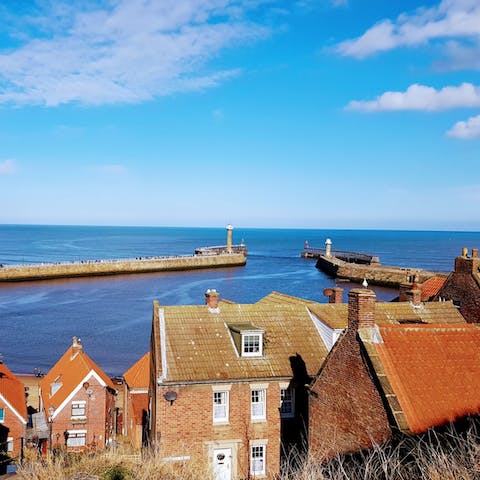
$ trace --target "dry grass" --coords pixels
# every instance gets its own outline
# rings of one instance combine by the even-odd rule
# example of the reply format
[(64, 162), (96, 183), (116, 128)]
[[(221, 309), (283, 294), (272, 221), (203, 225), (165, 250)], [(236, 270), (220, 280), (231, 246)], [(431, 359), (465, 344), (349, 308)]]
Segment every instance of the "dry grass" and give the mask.
[[(466, 433), (460, 435), (451, 430), (440, 433), (431, 432), (419, 437), (406, 437), (399, 442), (388, 444), (352, 456), (341, 456), (323, 463), (312, 460), (302, 461), (298, 458), (292, 458), (279, 480), (476, 480), (480, 479), (480, 438), (476, 429), (472, 424)], [(108, 451), (90, 455), (78, 456), (59, 455), (42, 459), (30, 453), (24, 464), (18, 471), (18, 478), (23, 480), (213, 480), (207, 466), (198, 461), (191, 461), (187, 463), (164, 464), (157, 456), (144, 454), (141, 458), (124, 449), (118, 449), (114, 452)]]

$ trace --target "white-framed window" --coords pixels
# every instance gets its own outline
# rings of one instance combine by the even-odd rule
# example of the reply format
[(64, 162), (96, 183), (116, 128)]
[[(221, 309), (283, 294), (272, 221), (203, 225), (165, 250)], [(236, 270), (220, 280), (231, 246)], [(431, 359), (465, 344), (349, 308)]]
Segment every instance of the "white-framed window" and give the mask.
[(266, 471), (266, 445), (262, 444), (256, 445), (250, 445), (250, 474), (254, 476), (264, 476)]
[(73, 418), (86, 418), (86, 401), (72, 401), (71, 416)]
[(86, 444), (86, 430), (69, 430), (68, 433), (67, 446), (70, 447), (78, 447), (85, 446)]
[(0, 422), (3, 423), (4, 421), (5, 414), (5, 410), (4, 408), (0, 408)]
[(8, 437), (7, 440), (7, 453), (13, 452), (14, 446), (14, 438), (12, 437)]
[(229, 419), (229, 391), (213, 391), (213, 423), (227, 423)]
[(290, 418), (294, 417), (294, 391), (291, 387), (280, 388), (280, 411), (281, 417), (286, 418)]
[(262, 356), (262, 349), (263, 351), (262, 344), (263, 344), (262, 339), (262, 333), (246, 333), (242, 335), (242, 356)]
[(266, 389), (251, 389), (251, 416), (252, 420), (266, 420)]

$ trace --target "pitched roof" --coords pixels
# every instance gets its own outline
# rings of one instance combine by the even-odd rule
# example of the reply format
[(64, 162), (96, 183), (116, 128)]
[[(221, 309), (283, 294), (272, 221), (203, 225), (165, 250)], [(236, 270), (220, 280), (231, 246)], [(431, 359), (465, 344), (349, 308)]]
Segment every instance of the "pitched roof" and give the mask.
[[(375, 323), (380, 324), (419, 323), (465, 323), (465, 320), (458, 311), (452, 302), (430, 302), (424, 303), (419, 306), (415, 306), (408, 302), (377, 302), (375, 305)], [(347, 327), (348, 321), (348, 304), (319, 304), (313, 303), (308, 305), (308, 309), (328, 325), (332, 328), (341, 329)]]
[(25, 423), (27, 420), (27, 412), (25, 390), (23, 383), (17, 379), (13, 373), (8, 368), (4, 363), (0, 363), (0, 393), (3, 397), (23, 420)]
[(300, 304), (304, 305), (317, 303), (316, 302), (290, 295), (274, 291), (273, 291), (258, 301), (257, 304)]
[(124, 378), (129, 388), (148, 388), (150, 380), (150, 352), (148, 352), (144, 355), (123, 374)]
[[(161, 307), (159, 312), (165, 319), (165, 337), (167, 368), (166, 373), (166, 382), (190, 382), (216, 380), (247, 379), (281, 377), (287, 378), (292, 376), (292, 361), (297, 363), (301, 359), (305, 363), (308, 374), (315, 375), (328, 352), (307, 310), (304, 305), (244, 304), (222, 304), (217, 312), (212, 312), (206, 305), (198, 306), (181, 306)], [(248, 323), (264, 331), (263, 357), (240, 357), (237, 353), (228, 324)]]
[(422, 285), (422, 301), (427, 301), (431, 299), (439, 292), (441, 288), (444, 284), (447, 278), (446, 276), (435, 276), (426, 280)]
[[(377, 302), (375, 308), (375, 316), (376, 322), (380, 324), (411, 323), (464, 323), (465, 321), (452, 302), (433, 302), (425, 303), (420, 306), (414, 306), (408, 302)], [(313, 313), (329, 326), (334, 329), (343, 329), (347, 327), (348, 321), (348, 305), (345, 303), (329, 304), (331, 303), (320, 303), (276, 292), (272, 292), (257, 302), (259, 304), (291, 304), (304, 305)], [(444, 282), (446, 277), (433, 277), (443, 279)], [(433, 282), (431, 288), (435, 288)]]
[[(81, 349), (75, 348), (71, 346), (40, 382), (43, 405), (46, 412), (52, 406), (57, 409), (88, 374), (92, 370), (98, 375), (109, 388), (116, 390), (111, 380), (99, 366)], [(61, 387), (50, 397), (51, 383), (62, 383)]]
[(401, 423), (403, 418), (409, 430), (414, 434), (470, 414), (480, 413), (480, 338), (480, 325), (470, 324), (432, 324), (428, 325), (385, 325), (378, 327), (384, 343), (365, 344), (375, 370), (385, 390), (390, 393), (387, 398), (401, 429), (405, 429)]

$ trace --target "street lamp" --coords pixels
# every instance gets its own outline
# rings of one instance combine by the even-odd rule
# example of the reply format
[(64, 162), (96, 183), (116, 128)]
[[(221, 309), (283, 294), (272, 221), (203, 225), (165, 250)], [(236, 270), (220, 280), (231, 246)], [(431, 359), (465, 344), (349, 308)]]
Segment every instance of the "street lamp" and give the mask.
[(48, 410), (48, 414), (49, 416), (48, 420), (49, 426), (49, 446), (50, 454), (52, 451), (52, 432), (53, 416), (55, 412), (55, 408), (51, 405)]

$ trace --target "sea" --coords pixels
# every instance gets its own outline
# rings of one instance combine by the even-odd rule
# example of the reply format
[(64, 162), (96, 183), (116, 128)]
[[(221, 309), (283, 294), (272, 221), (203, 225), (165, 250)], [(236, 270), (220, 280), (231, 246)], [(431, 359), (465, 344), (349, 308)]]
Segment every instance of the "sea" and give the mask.
[[(480, 246), (480, 232), (296, 229), (258, 229), (237, 227), (233, 230), (234, 244), (244, 242), (248, 249), (247, 265), (242, 267), (176, 272), (9, 283), (0, 284), (0, 352), (5, 363), (16, 373), (31, 373), (36, 369), (47, 372), (70, 345), (73, 335), (81, 338), (85, 351), (110, 375), (121, 375), (149, 349), (153, 300), (157, 300), (164, 305), (204, 304), (204, 291), (216, 288), (221, 297), (240, 303), (254, 303), (272, 291), (276, 291), (320, 302), (327, 302), (322, 292), (325, 288), (337, 285), (348, 290), (359, 285), (347, 282), (338, 282), (315, 268), (315, 261), (299, 257), (307, 240), (311, 247), (323, 247), (326, 239), (331, 238), (334, 249), (368, 253), (378, 255), (382, 264), (406, 267), (417, 267), (444, 272), (452, 271), (455, 256), (460, 255), (462, 247), (475, 248)], [(226, 228), (196, 228), (0, 225), (0, 264), (13, 264), (129, 258), (151, 256), (192, 254), (197, 247), (222, 245), (226, 243)], [(392, 289), (372, 287), (381, 301), (391, 301), (398, 293)]]

